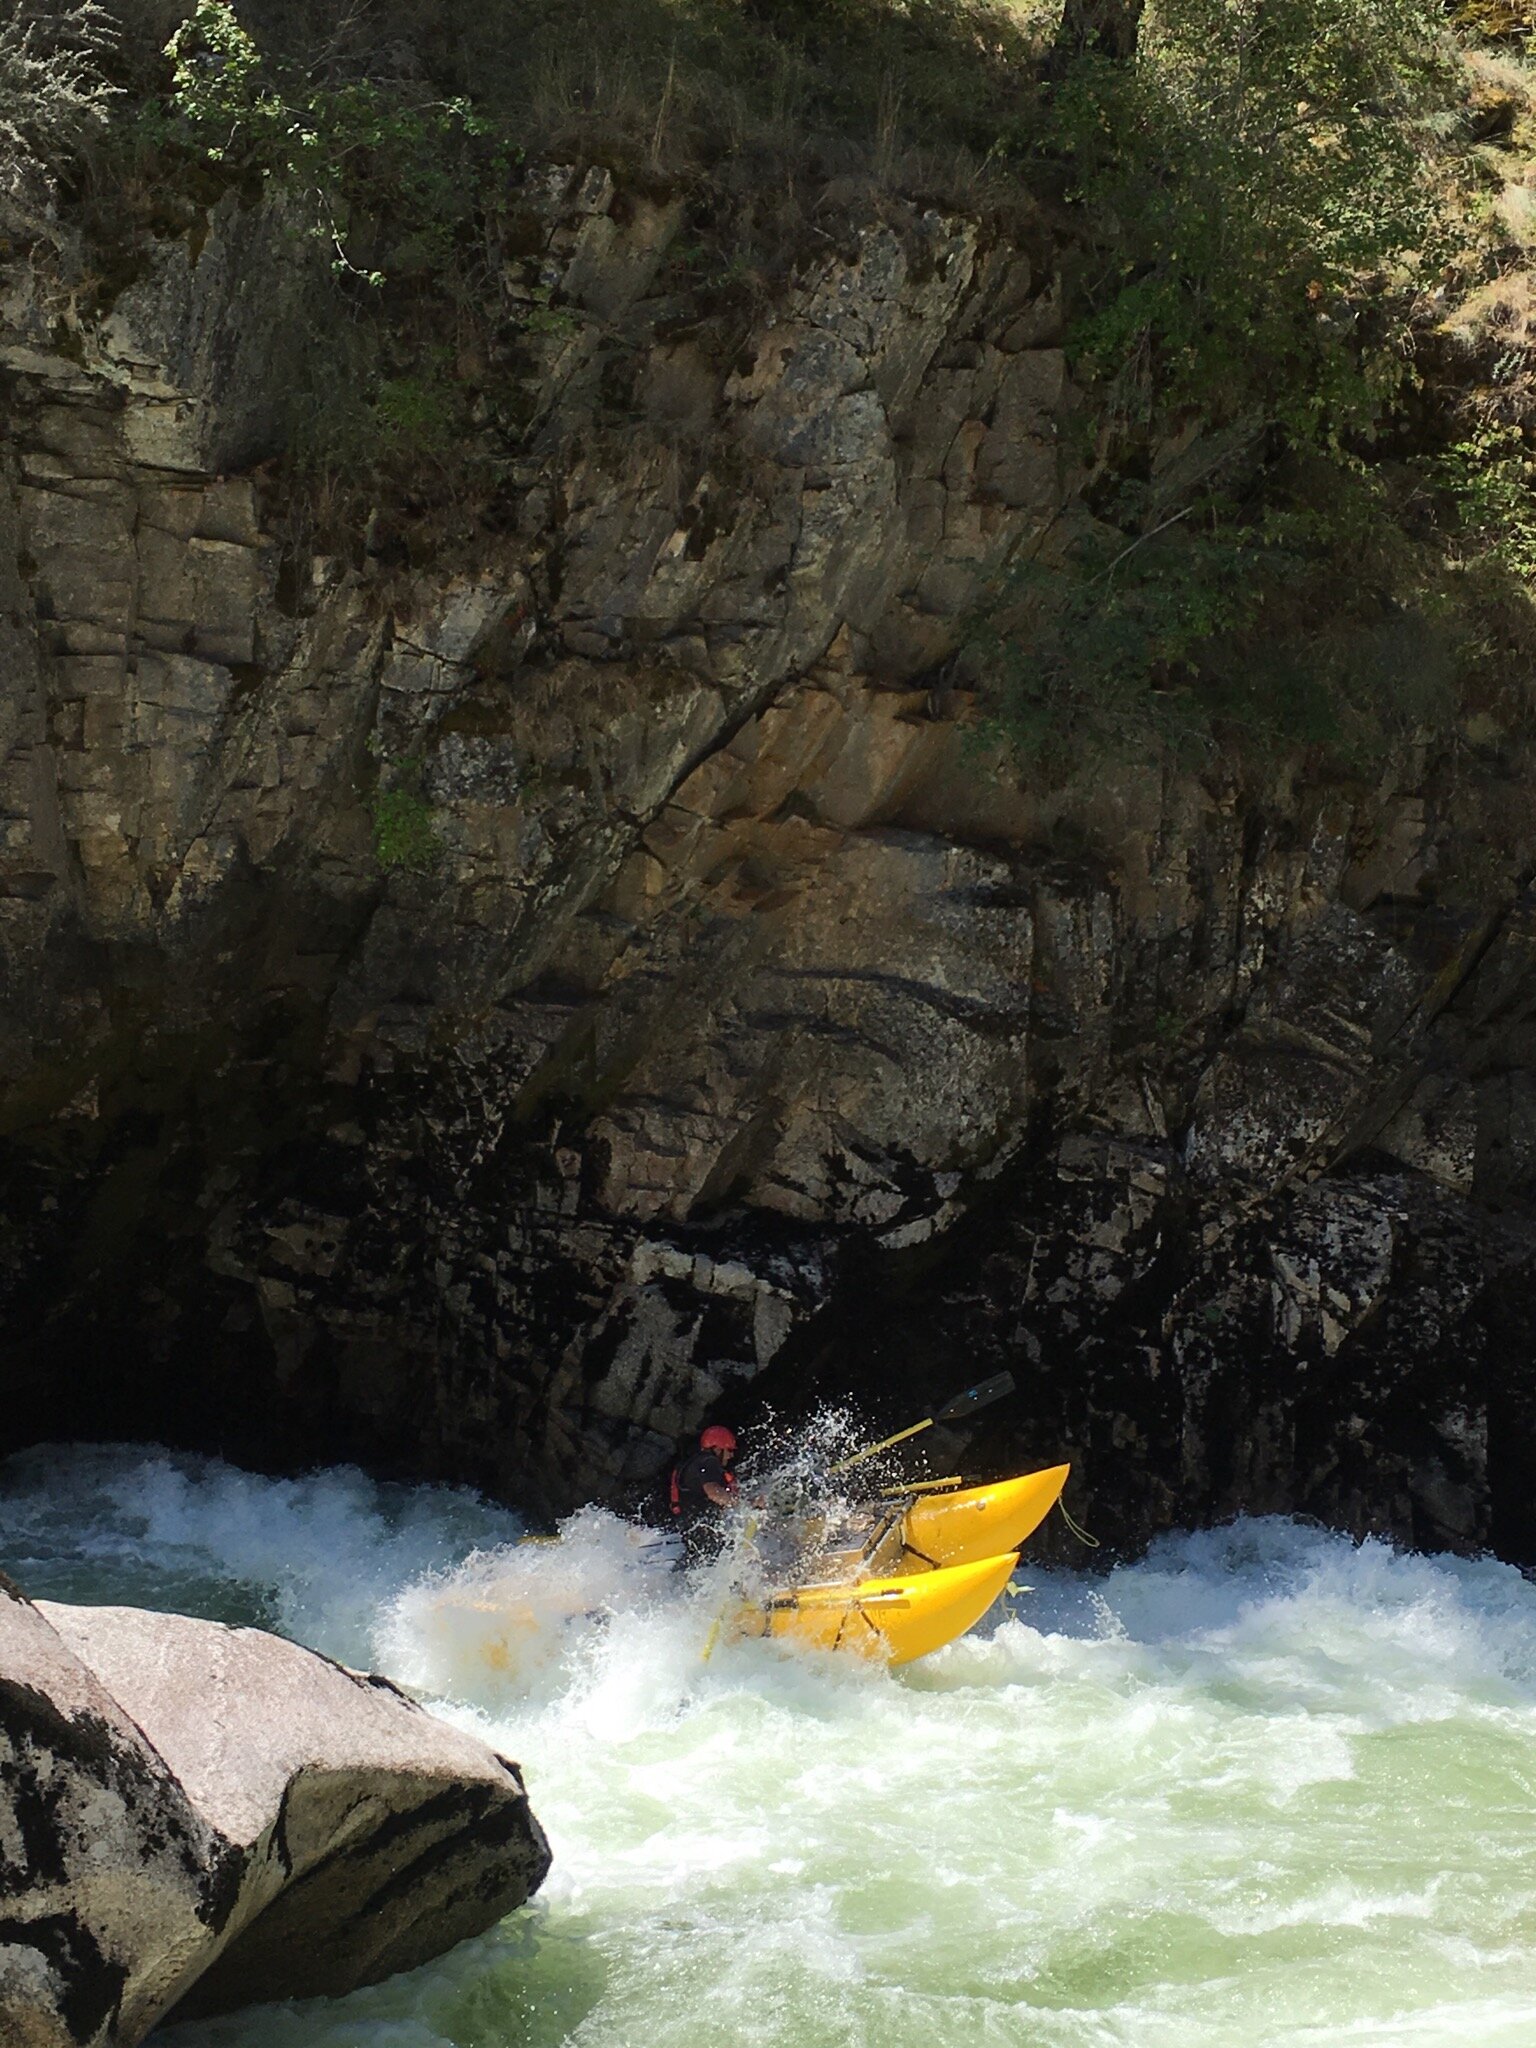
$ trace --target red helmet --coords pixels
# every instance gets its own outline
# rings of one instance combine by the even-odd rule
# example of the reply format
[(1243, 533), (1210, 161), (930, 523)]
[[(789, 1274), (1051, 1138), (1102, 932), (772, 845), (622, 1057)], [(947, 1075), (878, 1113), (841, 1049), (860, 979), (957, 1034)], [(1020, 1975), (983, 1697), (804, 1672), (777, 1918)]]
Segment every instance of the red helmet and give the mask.
[(733, 1432), (724, 1426), (713, 1425), (704, 1429), (700, 1437), (700, 1449), (705, 1450), (728, 1451), (735, 1452), (737, 1448), (737, 1440)]

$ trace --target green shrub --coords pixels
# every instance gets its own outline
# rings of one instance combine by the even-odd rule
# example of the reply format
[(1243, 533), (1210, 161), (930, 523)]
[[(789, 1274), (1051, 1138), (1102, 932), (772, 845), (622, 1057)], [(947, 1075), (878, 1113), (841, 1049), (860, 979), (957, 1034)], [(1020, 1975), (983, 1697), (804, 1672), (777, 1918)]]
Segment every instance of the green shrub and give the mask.
[(14, 164), (31, 162), (57, 170), (92, 132), (104, 126), (116, 90), (107, 80), (103, 67), (118, 38), (112, 18), (91, 0), (54, 8), (36, 5), (34, 0), (0, 0), (0, 155)]
[[(227, 0), (200, 0), (166, 48), (172, 67), (168, 136), (209, 161), (276, 178), (308, 198), (315, 210), (315, 230), (329, 242), (337, 270), (379, 286), (386, 275), (370, 258), (389, 243), (418, 269), (450, 268), (455, 244), (489, 182), (505, 178), (515, 153), (463, 97), (438, 98), (416, 80), (390, 83), (367, 78), (323, 80), (268, 60)], [(356, 251), (359, 237), (371, 245), (362, 261)]]
[[(373, 48), (405, 47), (446, 92), (471, 95), (480, 109), (494, 108), (532, 150), (571, 150), (679, 173), (728, 162), (744, 150), (774, 152), (794, 166), (812, 164), (822, 152), (865, 161), (911, 149), (929, 161), (959, 145), (983, 159), (1005, 131), (1027, 131), (1039, 41), (1029, 5), (1016, 0), (373, 0), (366, 33)], [(242, 13), (272, 22), (272, 37), (313, 63), (335, 9), (323, 0), (242, 0)]]
[(1022, 563), (1007, 581), (1005, 604), (979, 636), (994, 718), (1022, 755), (1049, 768), (1068, 766), (1074, 757), (1143, 752), (1152, 744), (1186, 747), (1205, 736), (1198, 695), (1202, 659), (1209, 643), (1249, 622), (1260, 597), (1258, 536), (1242, 530), (1223, 532), (1214, 520), (1199, 534), (1168, 531), (1128, 542), (1122, 533), (1098, 530), (1075, 541), (1054, 564)]
[[(422, 759), (413, 753), (393, 761), (380, 760), (380, 779), (369, 799), (376, 859), (386, 872), (400, 870), (423, 872), (435, 866), (443, 851), (434, 809), (421, 791)], [(376, 742), (370, 742), (368, 751), (377, 758), (380, 751)]]
[(1470, 566), (1489, 566), (1527, 583), (1536, 582), (1536, 462), (1522, 430), (1515, 425), (1487, 422), (1424, 465), (1429, 476), (1451, 498), (1462, 558)]

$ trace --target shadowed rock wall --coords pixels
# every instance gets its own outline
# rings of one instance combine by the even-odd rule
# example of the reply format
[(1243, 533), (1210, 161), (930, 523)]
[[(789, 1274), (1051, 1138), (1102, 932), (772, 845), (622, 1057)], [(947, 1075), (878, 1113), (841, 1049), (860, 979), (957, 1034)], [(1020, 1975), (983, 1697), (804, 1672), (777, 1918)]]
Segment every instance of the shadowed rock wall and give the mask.
[[(617, 189), (607, 170), (539, 165), (524, 177), (495, 329), (520, 402), (482, 427), (505, 472), (494, 510), (415, 561), (384, 507), (352, 559), (295, 556), (266, 471), (307, 278), (280, 208), (220, 203), (202, 246), (156, 244), (106, 314), (82, 314), (67, 243), (11, 263), (0, 308), (6, 405), (0, 907), (9, 1432), (160, 1433), (271, 1458), (345, 1454), (469, 1479), (551, 1508), (646, 1487), (698, 1421), (852, 1394), (898, 1422), (997, 1361), (1018, 1370), (1023, 1393), (935, 1459), (1075, 1458), (1085, 1509), (1119, 1542), (1235, 1508), (1309, 1510), (1347, 1527), (1534, 1556), (1526, 1363), (1536, 1151), (1531, 764), (1498, 730), (1448, 736), (1355, 779), (1096, 767), (1050, 790), (1010, 773), (984, 735), (957, 651), (991, 572), (1080, 523), (1091, 418), (1061, 352), (1063, 290), (1042, 221), (971, 222), (849, 187), (828, 192), (806, 255), (728, 349), (676, 281), (682, 202)], [(388, 865), (391, 796), (418, 829), (410, 864)]]

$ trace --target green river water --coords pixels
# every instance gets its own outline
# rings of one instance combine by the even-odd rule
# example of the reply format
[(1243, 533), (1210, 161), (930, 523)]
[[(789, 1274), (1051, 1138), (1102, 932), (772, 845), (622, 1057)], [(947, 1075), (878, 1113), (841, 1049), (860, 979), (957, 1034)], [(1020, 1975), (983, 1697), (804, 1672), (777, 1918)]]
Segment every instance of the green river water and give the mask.
[[(741, 1644), (704, 1657), (708, 1603), (639, 1568), (621, 1525), (589, 1510), (561, 1551), (508, 1557), (517, 1518), (451, 1490), (381, 1486), (343, 1470), (282, 1482), (138, 1447), (29, 1453), (0, 1468), (0, 1563), (37, 1596), (163, 1606), (261, 1624), (430, 1690), (444, 1712), (520, 1760), (556, 1859), (533, 1906), (430, 1967), (341, 2001), (272, 2006), (164, 2032), (165, 2048), (648, 2048), (743, 2042), (770, 2048), (1442, 2048), (1536, 2048), (1536, 1588), (1507, 1566), (1412, 1556), (1281, 1521), (1258, 1521), (1161, 1542), (1143, 1563), (1102, 1576), (1039, 1572), (995, 1626), (898, 1675)], [(441, 1624), (443, 1590), (538, 1572), (570, 1575), (612, 1618), (551, 1637), (545, 1660), (516, 1683), (488, 1668), (472, 1623)]]

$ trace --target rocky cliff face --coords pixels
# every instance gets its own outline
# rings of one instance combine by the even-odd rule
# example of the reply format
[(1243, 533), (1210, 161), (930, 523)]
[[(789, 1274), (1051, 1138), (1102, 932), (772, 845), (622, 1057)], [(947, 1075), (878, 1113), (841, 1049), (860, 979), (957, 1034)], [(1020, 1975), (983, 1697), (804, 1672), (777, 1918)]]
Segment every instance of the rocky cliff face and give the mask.
[(494, 316), (518, 417), (481, 407), (501, 464), (493, 507), (428, 555), (382, 514), (353, 560), (295, 553), (267, 473), (306, 293), (305, 263), (277, 205), (220, 201), (201, 236), (152, 244), (113, 297), (62, 247), (25, 250), (5, 269), (0, 350), (7, 404), (0, 877), (10, 1433), (160, 1431), (267, 1456), (346, 1452), (464, 1477), (553, 1507), (645, 1486), (700, 1419), (853, 1394), (902, 1419), (987, 1366), (1012, 1364), (1023, 1391), (963, 1452), (982, 1462), (1073, 1457), (1090, 1512), (1117, 1541), (1238, 1508), (1300, 1510), (1426, 1542), (1536, 1554), (1526, 1475), (1536, 1432), (1522, 1348), (1536, 1252), (1532, 779), (1522, 747), (1487, 721), (1348, 782), (1151, 764), (1038, 787), (999, 760), (954, 655), (989, 574), (1077, 513), (1093, 421), (1061, 351), (1062, 283), (1044, 224), (958, 219), (852, 186), (828, 190), (791, 278), (723, 332), (679, 286), (684, 208), (576, 165), (527, 173)]

